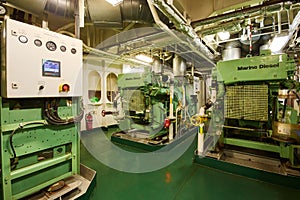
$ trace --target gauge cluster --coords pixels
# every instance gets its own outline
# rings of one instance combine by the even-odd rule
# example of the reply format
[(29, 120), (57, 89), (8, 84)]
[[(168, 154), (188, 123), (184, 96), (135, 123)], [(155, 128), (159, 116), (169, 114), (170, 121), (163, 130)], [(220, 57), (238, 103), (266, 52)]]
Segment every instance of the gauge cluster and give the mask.
[[(53, 41), (48, 41), (45, 43), (45, 47), (50, 51), (56, 51), (57, 49), (57, 44)], [(24, 44), (28, 42), (28, 37), (24, 35), (20, 35), (18, 38), (19, 42), (24, 43)], [(35, 46), (40, 47), (44, 44), (43, 43), (40, 39), (34, 39), (33, 42)], [(61, 52), (65, 52), (67, 51), (67, 47), (66, 46), (62, 44), (59, 48)], [(76, 47), (75, 49), (74, 47), (70, 49), (70, 51), (72, 54), (76, 54), (77, 52)], [(16, 34), (16, 32), (13, 33)]]

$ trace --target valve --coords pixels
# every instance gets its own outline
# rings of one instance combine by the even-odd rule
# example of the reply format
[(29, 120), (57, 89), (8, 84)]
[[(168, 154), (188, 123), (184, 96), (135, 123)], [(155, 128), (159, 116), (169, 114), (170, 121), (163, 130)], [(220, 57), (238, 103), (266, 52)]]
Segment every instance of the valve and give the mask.
[(110, 115), (114, 113), (112, 111), (108, 111), (102, 110), (101, 114), (104, 118), (106, 115)]

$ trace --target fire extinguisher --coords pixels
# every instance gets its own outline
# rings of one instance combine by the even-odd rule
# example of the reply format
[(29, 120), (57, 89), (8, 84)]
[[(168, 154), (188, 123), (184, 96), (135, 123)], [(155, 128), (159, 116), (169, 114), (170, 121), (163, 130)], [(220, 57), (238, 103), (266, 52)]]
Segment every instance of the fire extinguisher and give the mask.
[(85, 115), (86, 125), (86, 130), (92, 130), (93, 128), (93, 117), (91, 113), (90, 112)]

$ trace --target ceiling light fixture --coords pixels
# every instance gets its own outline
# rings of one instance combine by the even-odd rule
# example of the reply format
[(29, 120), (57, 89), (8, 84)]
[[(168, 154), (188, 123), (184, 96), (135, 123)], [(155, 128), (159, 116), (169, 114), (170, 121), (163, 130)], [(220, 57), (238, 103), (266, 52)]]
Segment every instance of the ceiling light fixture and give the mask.
[(106, 0), (107, 2), (114, 6), (116, 6), (122, 3), (124, 1), (122, 0)]
[(148, 63), (152, 63), (153, 62), (153, 58), (145, 54), (138, 54), (134, 57), (137, 59), (144, 62)]

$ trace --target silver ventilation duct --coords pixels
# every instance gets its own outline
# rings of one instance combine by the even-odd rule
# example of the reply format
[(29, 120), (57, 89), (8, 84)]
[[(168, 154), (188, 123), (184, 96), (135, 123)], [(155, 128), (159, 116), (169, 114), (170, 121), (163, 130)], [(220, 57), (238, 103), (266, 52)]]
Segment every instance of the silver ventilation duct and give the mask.
[(127, 22), (131, 22), (144, 23), (154, 22), (153, 18), (146, 0), (124, 0), (123, 3), (122, 5), (121, 3), (121, 12), (123, 21)]
[[(145, 0), (124, 0), (120, 6), (113, 6), (107, 2), (103, 0), (86, 0), (85, 3), (87, 9), (91, 20), (95, 25), (106, 28), (123, 28), (123, 22), (146, 23), (152, 23), (153, 19), (147, 3)], [(35, 15), (40, 16), (44, 13), (49, 13), (66, 18), (74, 18), (74, 0), (41, 0), (37, 1), (35, 0), (7, 0), (8, 4), (16, 8)]]
[(123, 22), (145, 23), (153, 23), (153, 19), (147, 3), (145, 0), (125, 0), (118, 6), (114, 7), (105, 1), (90, 0), (86, 2), (90, 15), (92, 22), (96, 25), (102, 27), (123, 28)]
[(18, 8), (16, 9), (22, 10), (26, 12), (31, 13), (35, 15), (40, 16), (44, 13), (47, 12), (57, 15), (70, 18), (74, 16), (74, 2), (76, 1), (70, 0), (38, 0), (40, 1), (32, 0), (7, 0), (6, 2), (13, 7)]
[(89, 0), (86, 2), (86, 6), (90, 16), (92, 23), (100, 27), (113, 28), (121, 28), (123, 24), (122, 23), (122, 19), (120, 6), (115, 6), (115, 7), (111, 5), (104, 0), (101, 1), (97, 0)]
[(45, 7), (45, 11), (46, 11), (53, 14), (64, 17), (69, 18), (73, 18), (74, 16), (74, 12), (75, 2), (77, 1), (71, 0), (48, 0)]

